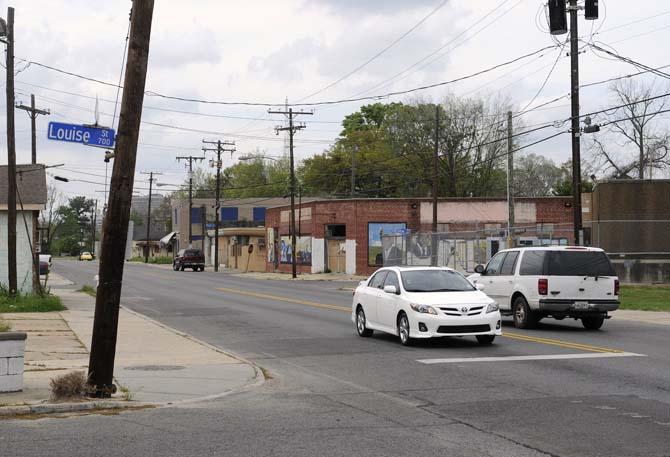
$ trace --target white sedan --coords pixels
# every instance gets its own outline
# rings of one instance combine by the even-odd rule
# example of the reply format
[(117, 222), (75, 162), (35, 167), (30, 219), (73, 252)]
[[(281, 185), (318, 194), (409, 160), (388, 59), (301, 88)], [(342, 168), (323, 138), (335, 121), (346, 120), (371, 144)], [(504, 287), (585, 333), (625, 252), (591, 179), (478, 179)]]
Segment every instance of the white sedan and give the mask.
[(369, 337), (376, 330), (399, 336), (401, 344), (410, 345), (413, 338), (425, 338), (451, 336), (475, 336), (480, 344), (491, 344), (497, 335), (501, 335), (501, 317), (497, 303), (475, 287), (461, 274), (449, 268), (421, 267), (390, 267), (378, 270), (366, 281), (361, 282), (354, 292), (352, 307), (352, 319), (360, 336)]

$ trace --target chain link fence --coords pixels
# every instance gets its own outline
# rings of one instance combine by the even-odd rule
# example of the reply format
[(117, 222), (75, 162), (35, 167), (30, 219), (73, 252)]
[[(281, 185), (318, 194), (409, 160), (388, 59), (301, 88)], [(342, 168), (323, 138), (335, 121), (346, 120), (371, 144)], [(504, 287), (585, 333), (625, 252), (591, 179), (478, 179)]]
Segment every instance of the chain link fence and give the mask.
[[(573, 224), (541, 224), (517, 226), (509, 232), (504, 224), (487, 224), (485, 228), (467, 231), (433, 232), (410, 232), (382, 236), (383, 266), (428, 266), (433, 265), (450, 267), (462, 272), (473, 272), (476, 265), (485, 263), (500, 250), (510, 247), (531, 246), (565, 246), (572, 242)], [(603, 248), (608, 254), (619, 277), (625, 282), (670, 282), (670, 220), (612, 220), (588, 221), (583, 224), (583, 239), (585, 245)]]

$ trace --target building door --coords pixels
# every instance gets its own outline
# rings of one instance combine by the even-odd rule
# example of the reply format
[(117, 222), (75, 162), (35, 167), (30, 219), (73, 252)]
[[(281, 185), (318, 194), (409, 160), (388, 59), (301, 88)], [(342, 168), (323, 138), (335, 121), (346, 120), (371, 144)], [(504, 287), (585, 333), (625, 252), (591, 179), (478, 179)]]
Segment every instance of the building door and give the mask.
[(341, 224), (326, 225), (326, 263), (328, 270), (334, 273), (346, 273), (346, 254), (344, 246), (345, 246), (346, 232), (346, 225)]

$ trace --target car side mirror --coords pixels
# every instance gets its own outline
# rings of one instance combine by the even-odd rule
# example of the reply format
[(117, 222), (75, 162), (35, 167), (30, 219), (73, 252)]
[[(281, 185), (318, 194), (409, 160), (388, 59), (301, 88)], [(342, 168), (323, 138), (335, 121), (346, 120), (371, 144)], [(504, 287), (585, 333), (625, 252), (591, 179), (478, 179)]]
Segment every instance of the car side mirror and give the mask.
[(384, 286), (383, 290), (385, 293), (392, 294), (397, 294), (398, 292), (396, 286), (392, 285), (386, 285), (388, 286)]
[(482, 265), (480, 264), (475, 267), (474, 271), (479, 274), (483, 274), (485, 270), (485, 267)]
[(475, 286), (477, 290), (482, 291), (485, 289), (485, 285), (480, 283), (476, 283)]

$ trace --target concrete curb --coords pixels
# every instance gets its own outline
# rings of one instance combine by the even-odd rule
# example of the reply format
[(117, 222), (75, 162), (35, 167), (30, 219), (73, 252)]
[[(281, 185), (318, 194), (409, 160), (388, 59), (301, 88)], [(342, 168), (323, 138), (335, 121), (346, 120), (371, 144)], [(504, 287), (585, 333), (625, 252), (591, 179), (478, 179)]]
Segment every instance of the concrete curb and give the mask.
[(129, 409), (155, 407), (159, 405), (151, 403), (136, 403), (124, 401), (104, 400), (99, 401), (91, 401), (71, 403), (48, 403), (29, 405), (10, 406), (0, 407), (0, 419), (12, 416), (42, 415), (88, 411), (116, 409)]

